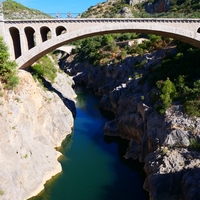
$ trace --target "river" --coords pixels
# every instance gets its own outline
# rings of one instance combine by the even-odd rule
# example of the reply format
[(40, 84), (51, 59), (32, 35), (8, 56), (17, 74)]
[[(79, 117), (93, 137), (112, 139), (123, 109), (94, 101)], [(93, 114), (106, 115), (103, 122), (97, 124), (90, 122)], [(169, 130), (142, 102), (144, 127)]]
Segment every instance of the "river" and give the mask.
[(123, 154), (124, 155), (129, 141), (114, 137), (104, 136), (103, 131), (104, 123), (111, 117), (108, 113), (100, 111), (98, 107), (99, 97), (95, 96), (89, 91), (80, 87), (75, 90), (78, 96), (77, 101), (77, 112), (74, 125), (73, 133), (67, 136), (58, 150), (64, 154), (58, 159), (62, 166), (62, 172), (46, 182), (44, 190), (36, 197), (31, 198), (31, 200), (148, 200), (148, 194), (144, 191), (142, 187), (145, 176), (143, 169), (143, 165), (137, 161), (129, 160), (124, 159)]

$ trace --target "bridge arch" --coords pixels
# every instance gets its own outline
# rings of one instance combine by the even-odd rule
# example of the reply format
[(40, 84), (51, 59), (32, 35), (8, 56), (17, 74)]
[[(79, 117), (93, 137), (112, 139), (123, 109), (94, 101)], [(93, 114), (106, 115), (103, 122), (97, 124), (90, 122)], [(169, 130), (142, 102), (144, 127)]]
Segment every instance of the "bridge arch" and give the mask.
[(34, 28), (33, 28), (29, 26), (27, 27), (25, 27), (24, 30), (26, 37), (26, 44), (27, 50), (29, 50), (35, 46), (35, 32)]
[(16, 59), (21, 56), (21, 49), (20, 36), (20, 32), (18, 28), (14, 27), (11, 27), (10, 26), (9, 31), (11, 37), (11, 41), (13, 49), (12, 48), (13, 52), (12, 52), (14, 55), (15, 59)]
[(50, 28), (46, 26), (42, 26), (40, 29), (40, 31), (42, 42), (44, 42), (51, 38), (52, 36), (52, 32)]
[(55, 32), (56, 32), (56, 36), (58, 36), (67, 32), (67, 31), (66, 27), (62, 26), (57, 26)]
[(16, 60), (19, 68), (25, 68), (32, 65), (36, 61), (41, 57), (59, 47), (76, 40), (92, 36), (105, 34), (112, 33), (137, 32), (139, 33), (154, 34), (162, 36), (167, 37), (173, 38), (192, 45), (196, 47), (200, 48), (200, 34), (191, 30), (184, 29), (176, 27), (176, 28), (168, 26), (165, 24), (159, 25), (155, 23), (153, 24), (146, 23), (141, 26), (141, 24), (137, 23), (130, 24), (126, 23), (121, 23), (120, 25), (117, 23), (110, 24), (103, 24), (98, 26), (92, 27), (88, 27), (69, 32), (58, 36), (46, 41), (40, 45), (33, 48), (22, 56)]

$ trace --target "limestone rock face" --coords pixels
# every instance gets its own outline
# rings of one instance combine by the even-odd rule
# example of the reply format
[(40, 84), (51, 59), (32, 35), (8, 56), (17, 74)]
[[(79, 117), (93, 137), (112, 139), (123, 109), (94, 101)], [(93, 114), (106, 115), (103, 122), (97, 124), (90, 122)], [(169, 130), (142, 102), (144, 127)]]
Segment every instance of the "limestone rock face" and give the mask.
[(179, 149), (162, 148), (158, 150), (147, 155), (145, 162), (145, 170), (148, 176), (145, 182), (144, 187), (150, 193), (150, 199), (161, 199), (165, 200), (172, 199), (179, 199), (183, 200), (194, 199), (200, 199), (200, 194), (198, 188), (199, 184), (198, 183), (200, 179), (199, 173), (200, 171), (199, 164), (200, 160), (199, 153), (189, 151), (186, 149), (181, 148)]
[(133, 6), (139, 3), (141, 3), (147, 0), (127, 0), (127, 3)]
[[(61, 171), (61, 166), (57, 160), (60, 153), (55, 150), (55, 147), (60, 146), (62, 141), (67, 135), (71, 133), (71, 128), (73, 125), (73, 115), (56, 93), (45, 91), (37, 85), (30, 74), (24, 71), (19, 71), (20, 85), (13, 91), (1, 91), (2, 94), (0, 98), (0, 145), (0, 190), (4, 192), (0, 199), (7, 200), (13, 199), (20, 200), (24, 200), (40, 192), (43, 188), (43, 184), (55, 174)], [(58, 77), (55, 84), (55, 88), (57, 87), (60, 80), (64, 86), (60, 85), (60, 92), (67, 98), (74, 100), (75, 96), (70, 84), (71, 80), (67, 80), (65, 74), (65, 79)]]
[(124, 18), (133, 17), (133, 15), (131, 9), (128, 7), (123, 7), (120, 12), (120, 15), (126, 17)]
[(143, 128), (143, 122), (140, 115), (138, 114), (132, 114), (130, 115), (122, 116), (120, 119), (120, 117), (105, 124), (104, 129), (104, 133), (107, 135), (115, 136), (119, 136), (125, 139), (131, 140), (132, 139), (133, 139), (138, 142), (140, 142), (144, 131)]

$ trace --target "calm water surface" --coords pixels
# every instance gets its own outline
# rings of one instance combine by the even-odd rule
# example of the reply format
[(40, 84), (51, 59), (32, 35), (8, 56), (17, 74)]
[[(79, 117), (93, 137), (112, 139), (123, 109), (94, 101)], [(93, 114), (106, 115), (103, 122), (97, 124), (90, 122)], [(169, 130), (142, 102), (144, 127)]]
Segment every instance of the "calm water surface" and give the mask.
[(137, 162), (130, 160), (125, 160), (123, 157), (127, 148), (128, 142), (119, 138), (104, 136), (103, 131), (104, 124), (107, 120), (108, 114), (103, 114), (99, 111), (98, 106), (99, 98), (95, 96), (85, 89), (79, 88), (76, 91), (78, 95), (77, 110), (73, 133), (67, 137), (59, 150), (64, 154), (59, 159), (63, 169), (62, 173), (58, 174), (45, 184), (45, 189), (36, 197), (31, 198), (31, 200), (147, 200), (148, 196), (142, 188), (144, 178), (143, 165)]

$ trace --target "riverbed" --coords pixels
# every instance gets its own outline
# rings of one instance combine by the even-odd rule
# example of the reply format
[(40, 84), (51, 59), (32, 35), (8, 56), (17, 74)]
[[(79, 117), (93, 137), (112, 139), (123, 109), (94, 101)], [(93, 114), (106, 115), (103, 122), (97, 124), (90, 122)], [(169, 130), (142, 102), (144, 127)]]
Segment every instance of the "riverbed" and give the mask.
[(98, 107), (99, 97), (93, 95), (93, 93), (81, 87), (76, 88), (77, 98), (77, 111), (74, 124), (74, 128), (72, 134), (68, 135), (58, 150), (63, 154), (59, 159), (62, 166), (62, 172), (46, 182), (45, 189), (37, 196), (30, 199), (33, 200), (112, 200), (148, 200), (148, 194), (144, 191), (142, 186), (144, 181), (145, 175), (142, 164), (137, 161), (129, 160), (124, 159), (123, 154), (124, 156), (129, 141), (114, 137), (104, 136), (103, 129), (104, 123), (113, 117), (109, 112), (100, 111)]

